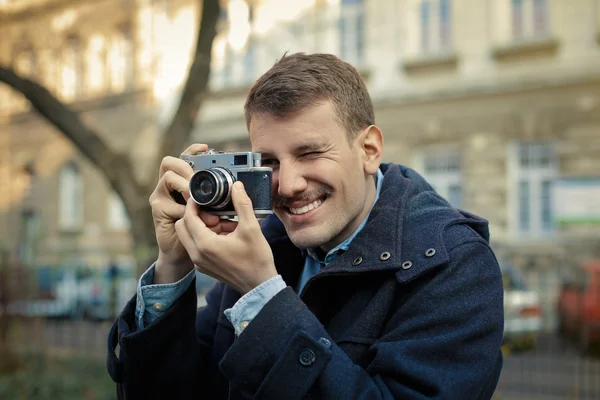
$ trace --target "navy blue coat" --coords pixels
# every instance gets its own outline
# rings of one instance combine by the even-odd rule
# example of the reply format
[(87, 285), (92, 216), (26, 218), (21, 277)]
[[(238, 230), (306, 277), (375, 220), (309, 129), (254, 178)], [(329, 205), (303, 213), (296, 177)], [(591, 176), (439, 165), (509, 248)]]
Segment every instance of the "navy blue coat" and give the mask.
[[(295, 291), (304, 262), (301, 251), (290, 242), (278, 218), (269, 217), (262, 229), (272, 248), (278, 270), (289, 287), (273, 297), (238, 338), (223, 311), (239, 300), (240, 294), (220, 282), (207, 294), (207, 305), (197, 312), (194, 285), (153, 325), (136, 333), (134, 314), (136, 299), (132, 299), (114, 324), (109, 336), (108, 368), (121, 399), (427, 399), (490, 399), (495, 389), (502, 366), (501, 344), (503, 332), (503, 288), (498, 262), (488, 244), (487, 222), (470, 214), (452, 209), (415, 171), (393, 164), (382, 165), (384, 180), (380, 196), (363, 230), (356, 236), (349, 249), (310, 280), (299, 296)], [(117, 342), (119, 357), (114, 356)]]

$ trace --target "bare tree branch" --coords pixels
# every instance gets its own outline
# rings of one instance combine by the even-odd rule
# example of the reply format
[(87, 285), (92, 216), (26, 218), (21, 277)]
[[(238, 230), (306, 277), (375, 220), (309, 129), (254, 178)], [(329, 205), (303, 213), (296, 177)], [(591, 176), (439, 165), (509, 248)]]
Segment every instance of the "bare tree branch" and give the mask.
[[(10, 67), (0, 65), (0, 80), (25, 96), (38, 113), (65, 135), (86, 158), (92, 162), (107, 179), (112, 187), (122, 200), (126, 208), (132, 224), (131, 231), (135, 245), (134, 250), (140, 263), (137, 268), (144, 267), (143, 261), (154, 256), (156, 243), (150, 209), (147, 199), (154, 186), (154, 182), (145, 184), (136, 179), (130, 158), (111, 149), (99, 133), (86, 126), (76, 113), (50, 93), (47, 89), (32, 80), (21, 77)], [(178, 155), (182, 150), (192, 131), (205, 95), (210, 73), (212, 44), (216, 34), (216, 28), (220, 10), (219, 0), (197, 0), (202, 6), (202, 15), (199, 27), (194, 58), (191, 63), (178, 107), (172, 120), (162, 139), (155, 165), (157, 170), (163, 155)], [(144, 270), (139, 268), (138, 275)]]
[(163, 137), (162, 147), (158, 154), (159, 158), (158, 165), (161, 158), (167, 155), (176, 156), (180, 154), (192, 130), (207, 90), (211, 63), (212, 45), (216, 32), (216, 27), (220, 11), (219, 0), (199, 0), (203, 4), (201, 13), (202, 13), (198, 34), (194, 59), (191, 64), (178, 108), (170, 124)]
[[(77, 147), (80, 152), (102, 171), (113, 187), (118, 180), (123, 179), (130, 185), (138, 186), (131, 170), (129, 159), (117, 153), (106, 144), (101, 135), (87, 127), (81, 120), (78, 115), (65, 104), (60, 101), (45, 88), (32, 80), (21, 77), (11, 68), (0, 65), (0, 80), (25, 96), (35, 110), (59, 130)], [(118, 187), (114, 188), (122, 195)]]

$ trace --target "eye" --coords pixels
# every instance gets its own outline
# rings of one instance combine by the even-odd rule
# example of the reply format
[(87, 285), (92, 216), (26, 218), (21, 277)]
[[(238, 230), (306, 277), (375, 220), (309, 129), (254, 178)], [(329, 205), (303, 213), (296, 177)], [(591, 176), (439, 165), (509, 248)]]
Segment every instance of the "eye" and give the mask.
[(264, 166), (271, 166), (278, 165), (279, 163), (279, 161), (275, 159), (263, 159), (261, 163)]
[(303, 157), (308, 157), (317, 156), (323, 153), (324, 152), (316, 151), (314, 151), (312, 152), (303, 153), (302, 156)]

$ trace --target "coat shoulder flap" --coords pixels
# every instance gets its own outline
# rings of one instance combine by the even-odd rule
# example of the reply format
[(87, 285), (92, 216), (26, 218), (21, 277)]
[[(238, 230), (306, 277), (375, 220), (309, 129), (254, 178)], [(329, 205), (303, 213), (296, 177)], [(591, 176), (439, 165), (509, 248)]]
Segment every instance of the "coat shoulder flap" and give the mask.
[(477, 241), (488, 242), (487, 221), (457, 209), (447, 208), (417, 215), (406, 220), (402, 236), (402, 259), (401, 266), (396, 275), (398, 282), (406, 283), (435, 268), (442, 267), (450, 261), (449, 251), (463, 243)]

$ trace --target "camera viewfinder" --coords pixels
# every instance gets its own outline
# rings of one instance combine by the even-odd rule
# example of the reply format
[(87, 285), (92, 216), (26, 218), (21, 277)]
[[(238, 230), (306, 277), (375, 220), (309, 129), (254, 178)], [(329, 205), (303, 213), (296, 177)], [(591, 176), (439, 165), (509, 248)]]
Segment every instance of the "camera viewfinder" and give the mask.
[(243, 154), (245, 155), (235, 155), (234, 158), (234, 164), (235, 166), (239, 166), (243, 165), (243, 166), (247, 165), (248, 161), (247, 159), (247, 155)]

